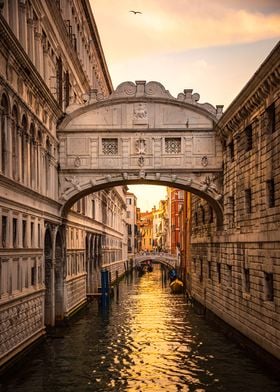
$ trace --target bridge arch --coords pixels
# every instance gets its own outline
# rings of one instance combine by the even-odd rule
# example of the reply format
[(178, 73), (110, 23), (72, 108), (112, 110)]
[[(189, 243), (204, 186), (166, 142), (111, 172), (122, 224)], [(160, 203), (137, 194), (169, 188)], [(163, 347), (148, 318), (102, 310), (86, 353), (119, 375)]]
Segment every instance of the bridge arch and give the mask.
[(70, 208), (71, 208), (76, 201), (85, 196), (103, 189), (110, 188), (121, 185), (131, 185), (138, 184), (157, 185), (171, 187), (181, 189), (192, 193), (206, 200), (212, 207), (216, 214), (217, 226), (221, 226), (223, 222), (223, 210), (221, 202), (222, 197), (216, 190), (207, 184), (207, 178), (204, 182), (198, 181), (193, 181), (189, 179), (178, 178), (174, 179), (172, 174), (166, 175), (160, 179), (152, 178), (156, 176), (147, 174), (144, 178), (139, 178), (137, 174), (130, 174), (130, 179), (124, 179), (122, 175), (116, 175), (108, 181), (108, 177), (102, 177), (95, 181), (99, 184), (93, 185), (91, 181), (83, 183), (77, 187), (70, 189), (64, 197), (64, 202), (61, 209), (61, 216), (66, 217)]
[(222, 225), (223, 220), (222, 193), (222, 145), (219, 137), (214, 130), (214, 126), (222, 114), (222, 106), (214, 107), (208, 103), (199, 104), (199, 94), (193, 94), (191, 90), (185, 90), (175, 98), (158, 82), (135, 81), (137, 83), (123, 82), (107, 99), (92, 91), (86, 104), (81, 106), (75, 105), (68, 107), (68, 114), (60, 125), (58, 132), (60, 143), (60, 171), (59, 175), (60, 183), (59, 193), (62, 206), (60, 215), (65, 216), (72, 205), (80, 198), (90, 193), (120, 185), (139, 184), (163, 185), (186, 190), (207, 200), (216, 213), (218, 226)]
[(160, 263), (170, 269), (175, 269), (178, 263), (178, 260), (176, 256), (162, 253), (153, 253), (149, 252), (144, 254), (139, 254), (134, 257), (135, 263), (137, 265), (142, 264), (149, 260), (152, 262)]

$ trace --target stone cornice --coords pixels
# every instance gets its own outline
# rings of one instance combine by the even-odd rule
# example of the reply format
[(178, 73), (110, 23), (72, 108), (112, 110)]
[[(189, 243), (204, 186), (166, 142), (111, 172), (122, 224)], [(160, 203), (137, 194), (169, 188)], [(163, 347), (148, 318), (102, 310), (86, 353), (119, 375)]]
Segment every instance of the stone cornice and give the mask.
[(47, 102), (49, 106), (53, 111), (58, 119), (62, 116), (62, 112), (58, 104), (48, 88), (45, 83), (41, 76), (32, 62), (28, 56), (25, 52), (2, 15), (0, 13), (0, 30), (1, 42), (6, 46), (8, 50), (12, 52), (17, 60), (22, 77), (32, 83), (37, 95), (45, 102)]
[[(61, 207), (61, 203), (49, 197), (45, 196), (38, 192), (7, 177), (1, 174), (0, 175), (0, 182), (2, 186), (7, 188), (8, 189), (12, 189), (16, 191), (20, 194), (25, 194), (33, 199), (39, 200), (47, 204), (52, 206), (57, 209)], [(7, 201), (10, 203), (13, 201), (9, 200)], [(34, 208), (34, 212), (38, 210)], [(0, 199), (5, 200), (5, 197)], [(21, 203), (15, 202), (16, 204), (20, 204)]]
[(83, 70), (77, 54), (74, 49), (70, 43), (66, 30), (63, 18), (62, 17), (60, 11), (56, 5), (52, 0), (46, 0), (47, 5), (48, 9), (51, 14), (54, 23), (59, 33), (59, 38), (63, 43), (67, 51), (67, 53), (71, 59), (79, 78), (79, 82), (82, 86), (85, 91), (89, 91), (89, 85), (85, 74)]
[(178, 94), (177, 98), (173, 97), (164, 87), (161, 83), (153, 81), (146, 83), (146, 81), (136, 81), (135, 83), (127, 81), (120, 84), (113, 92), (110, 96), (105, 98), (103, 95), (95, 90), (91, 91), (88, 103), (81, 105), (74, 104), (74, 105), (68, 107), (66, 111), (68, 114), (63, 120), (59, 127), (61, 130), (66, 127), (69, 122), (75, 118), (94, 109), (125, 103), (134, 103), (139, 102), (152, 103), (154, 102), (164, 104), (184, 107), (208, 117), (215, 124), (222, 114), (223, 105), (217, 105), (216, 108), (212, 105), (208, 103), (199, 103), (199, 94), (195, 93), (193, 94), (191, 89), (186, 90), (182, 93)]
[(91, 36), (94, 42), (96, 50), (97, 51), (103, 73), (104, 78), (105, 78), (109, 94), (111, 94), (113, 90), (113, 87), (110, 75), (108, 69), (104, 54), (101, 43), (97, 27), (93, 16), (92, 13), (88, 0), (82, 0), (82, 3), (87, 20), (91, 32)]
[(226, 139), (231, 136), (235, 129), (236, 131), (241, 123), (257, 109), (269, 95), (275, 92), (279, 88), (280, 80), (280, 41), (276, 46), (247, 83), (222, 116), (216, 125), (216, 130), (218, 134), (222, 139)]
[(17, 93), (13, 88), (12, 86), (7, 83), (6, 79), (4, 79), (0, 74), (0, 83), (4, 86), (5, 90), (6, 91), (16, 96), (17, 101), (20, 102), (21, 107), (24, 109), (25, 113), (29, 115), (30, 117), (34, 117), (34, 122), (38, 128), (42, 129), (47, 133), (50, 138), (58, 143), (58, 140), (56, 135), (52, 134), (52, 133), (35, 113), (30, 110), (30, 108), (27, 103), (23, 100), (21, 96), (17, 94)]

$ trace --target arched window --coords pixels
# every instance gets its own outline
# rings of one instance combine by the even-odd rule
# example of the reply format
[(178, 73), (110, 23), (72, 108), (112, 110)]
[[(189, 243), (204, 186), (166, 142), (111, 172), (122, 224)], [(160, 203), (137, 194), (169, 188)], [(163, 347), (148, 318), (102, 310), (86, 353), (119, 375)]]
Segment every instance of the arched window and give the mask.
[(35, 174), (36, 170), (35, 151), (35, 128), (33, 122), (30, 127), (30, 184), (32, 188), (35, 186)]
[(6, 174), (7, 170), (7, 127), (8, 107), (8, 100), (5, 94), (3, 94), (1, 99), (0, 112), (0, 135), (1, 155), (1, 163), (0, 161), (1, 166), (1, 170), (2, 174)]
[(37, 137), (37, 188), (40, 189), (41, 189), (41, 166), (42, 168), (41, 159), (41, 155), (42, 137), (42, 133), (39, 129)]
[(28, 125), (27, 123), (27, 119), (25, 115), (23, 115), (21, 125), (22, 127), (21, 140), (21, 180), (24, 184), (26, 177), (26, 153), (26, 141), (27, 129)]
[(18, 121), (18, 112), (16, 106), (14, 106), (12, 112), (11, 130), (12, 142), (12, 177), (14, 180), (18, 180), (18, 137), (17, 133)]
[(49, 175), (50, 177), (50, 166), (51, 148), (51, 144), (48, 137), (47, 136), (46, 143), (46, 148), (45, 161), (46, 179), (46, 193), (47, 195), (49, 191), (48, 191), (50, 180)]

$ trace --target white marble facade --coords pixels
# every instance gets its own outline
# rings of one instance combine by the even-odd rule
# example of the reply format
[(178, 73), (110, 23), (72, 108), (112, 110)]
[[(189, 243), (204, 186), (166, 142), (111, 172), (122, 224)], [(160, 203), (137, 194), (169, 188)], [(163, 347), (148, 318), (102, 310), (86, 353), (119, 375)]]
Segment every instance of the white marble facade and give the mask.
[(25, 348), (44, 335), (46, 325), (53, 325), (68, 316), (85, 302), (87, 293), (98, 291), (100, 267), (106, 263), (108, 269), (121, 274), (127, 267), (127, 247), (125, 213), (125, 196), (123, 187), (101, 191), (84, 197), (76, 203), (66, 217), (61, 218), (61, 204), (58, 199), (59, 189), (59, 143), (56, 131), (67, 106), (82, 103), (87, 92), (93, 89), (105, 96), (112, 92), (112, 85), (99, 40), (92, 40), (92, 34), (98, 37), (88, 1), (39, 1), (7, 0), (1, 3), (0, 28), (0, 243), (0, 367), (6, 364)]

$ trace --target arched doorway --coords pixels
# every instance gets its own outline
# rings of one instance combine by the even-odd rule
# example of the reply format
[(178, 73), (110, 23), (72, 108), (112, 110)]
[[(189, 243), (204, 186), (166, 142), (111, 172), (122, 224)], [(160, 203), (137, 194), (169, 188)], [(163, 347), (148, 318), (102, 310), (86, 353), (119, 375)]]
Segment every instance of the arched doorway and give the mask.
[(64, 273), (63, 272), (64, 268), (63, 261), (63, 247), (62, 236), (60, 231), (58, 231), (56, 236), (55, 247), (55, 321), (59, 321), (63, 319), (64, 315), (64, 303), (63, 299), (64, 295), (63, 290), (63, 277)]
[(52, 239), (51, 232), (50, 228), (47, 227), (45, 232), (44, 247), (45, 279), (44, 278), (45, 288), (45, 312), (44, 316), (45, 320), (45, 325), (52, 325)]

